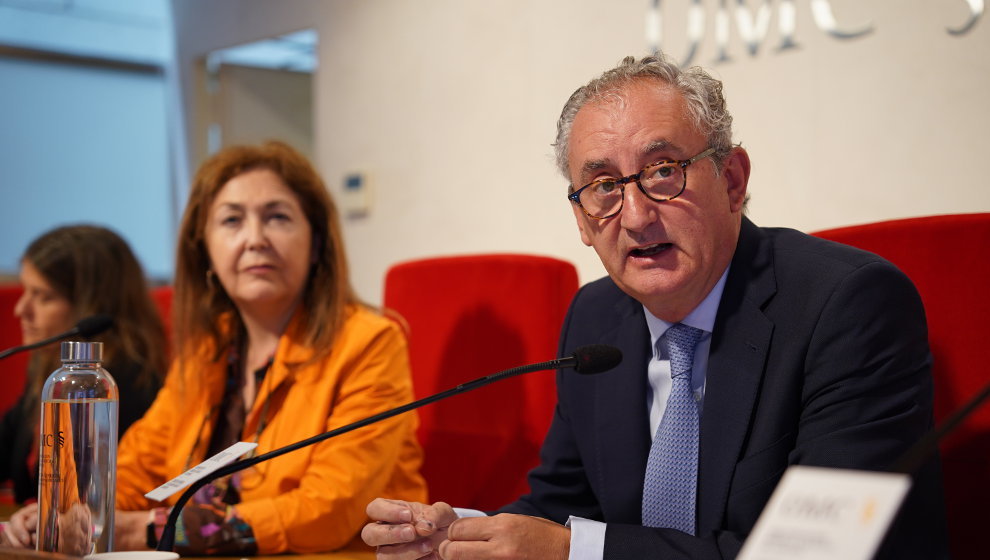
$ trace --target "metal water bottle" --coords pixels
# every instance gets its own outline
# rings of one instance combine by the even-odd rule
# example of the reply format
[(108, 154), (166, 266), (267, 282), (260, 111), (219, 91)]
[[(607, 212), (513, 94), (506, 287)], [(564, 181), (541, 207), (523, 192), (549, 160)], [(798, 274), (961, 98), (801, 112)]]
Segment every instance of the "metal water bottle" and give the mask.
[(102, 342), (70, 342), (61, 343), (61, 366), (49, 376), (43, 387), (40, 425), (38, 515), (37, 549), (41, 551), (56, 552), (77, 556), (113, 550), (113, 529), (118, 421), (118, 391), (115, 381), (102, 366)]

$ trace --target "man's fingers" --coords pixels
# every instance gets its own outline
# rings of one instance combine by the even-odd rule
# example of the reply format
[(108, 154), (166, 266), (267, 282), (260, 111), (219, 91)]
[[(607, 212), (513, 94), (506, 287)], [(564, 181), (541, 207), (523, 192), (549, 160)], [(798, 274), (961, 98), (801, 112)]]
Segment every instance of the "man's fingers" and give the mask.
[(376, 560), (431, 560), (440, 558), (436, 554), (431, 544), (425, 539), (413, 543), (384, 546), (377, 547)]
[(393, 500), (381, 498), (377, 498), (369, 503), (366, 509), (368, 515), (372, 520), (388, 523), (398, 524), (411, 522), (413, 518), (412, 504), (401, 500)]
[(440, 502), (431, 506), (421, 503), (377, 498), (367, 505), (366, 511), (369, 517), (378, 522), (392, 524), (412, 524), (421, 537), (433, 534), (439, 528), (445, 527), (457, 517), (447, 504)]
[(447, 532), (447, 539), (438, 546), (439, 557), (443, 560), (481, 559), (489, 558), (493, 551), (492, 543), (488, 542), (498, 531), (498, 525), (497, 518), (489, 517), (476, 517), (472, 518), (461, 518), (451, 524)]
[(452, 523), (448, 529), (447, 538), (452, 541), (484, 541), (489, 540), (499, 532), (498, 526), (500, 520), (496, 517), (472, 517), (468, 518), (461, 518)]
[(369, 523), (362, 530), (361, 536), (363, 541), (370, 546), (382, 546), (406, 543), (412, 542), (418, 538), (415, 529), (409, 524)]
[(490, 544), (486, 542), (472, 541), (461, 541), (453, 542), (448, 540), (443, 542), (438, 549), (440, 559), (445, 560), (480, 560), (489, 558), (492, 552), (492, 548)]
[(416, 521), (415, 525), (418, 532), (422, 535), (428, 535), (440, 530), (444, 530), (459, 518), (453, 508), (446, 503), (442, 502), (436, 502), (432, 505), (424, 508), (418, 512), (413, 511)]
[(519, 515), (501, 514), (492, 517), (462, 518), (451, 524), (448, 530), (448, 540), (440, 544), (438, 549), (443, 560), (484, 560), (500, 558), (511, 558), (521, 560), (563, 560), (569, 557), (570, 531), (563, 526), (545, 519)]
[(427, 505), (421, 503), (379, 498), (370, 502), (366, 509), (368, 516), (376, 522), (365, 525), (361, 533), (361, 538), (367, 545), (377, 547), (377, 560), (438, 560), (435, 549), (447, 536), (447, 527), (458, 517), (452, 508), (443, 502)]

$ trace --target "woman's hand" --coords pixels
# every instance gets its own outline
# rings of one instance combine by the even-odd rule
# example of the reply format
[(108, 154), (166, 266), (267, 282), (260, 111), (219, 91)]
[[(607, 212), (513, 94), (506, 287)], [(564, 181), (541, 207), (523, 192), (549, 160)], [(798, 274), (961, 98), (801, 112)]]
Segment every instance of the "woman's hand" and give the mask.
[(89, 508), (81, 503), (75, 503), (66, 511), (58, 515), (58, 535), (57, 552), (73, 556), (80, 557), (93, 552), (93, 533), (92, 516)]
[(147, 527), (150, 517), (150, 511), (126, 511), (116, 510), (114, 516), (114, 549), (119, 551), (128, 550), (148, 550), (147, 541)]
[(36, 537), (38, 514), (38, 505), (35, 503), (24, 507), (19, 510), (12, 515), (4, 531), (0, 532), (0, 544), (11, 547), (24, 548), (35, 548), (37, 535)]

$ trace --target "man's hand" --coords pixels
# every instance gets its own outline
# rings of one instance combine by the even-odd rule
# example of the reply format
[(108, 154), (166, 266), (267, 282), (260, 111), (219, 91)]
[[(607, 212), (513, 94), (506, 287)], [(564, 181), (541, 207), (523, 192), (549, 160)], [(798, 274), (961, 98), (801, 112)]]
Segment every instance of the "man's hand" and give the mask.
[(444, 560), (565, 560), (569, 557), (570, 530), (561, 525), (545, 519), (513, 514), (500, 514), (493, 517), (462, 518), (451, 524), (447, 532), (447, 539), (439, 547), (440, 558)]
[(365, 543), (378, 548), (376, 557), (380, 560), (404, 560), (437, 559), (436, 549), (447, 537), (447, 529), (458, 517), (450, 506), (442, 502), (429, 505), (419, 503), (377, 498), (367, 506), (367, 514), (376, 523), (370, 523), (363, 528), (361, 535)]
[(35, 548), (37, 536), (38, 505), (35, 503), (26, 506), (14, 513), (11, 517), (5, 530), (0, 533), (0, 544), (11, 547), (26, 548)]

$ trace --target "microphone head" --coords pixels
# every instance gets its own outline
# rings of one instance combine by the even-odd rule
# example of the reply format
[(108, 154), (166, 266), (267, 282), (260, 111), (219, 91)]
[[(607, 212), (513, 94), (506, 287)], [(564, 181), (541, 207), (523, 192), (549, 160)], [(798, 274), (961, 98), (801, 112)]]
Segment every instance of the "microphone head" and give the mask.
[(80, 337), (90, 337), (101, 333), (110, 328), (113, 324), (113, 319), (109, 315), (103, 314), (97, 314), (81, 319), (76, 325), (75, 329)]
[(622, 354), (620, 350), (613, 346), (601, 344), (593, 344), (579, 347), (575, 350), (573, 356), (576, 360), (575, 371), (582, 374), (595, 374), (610, 370), (618, 365), (622, 360)]

